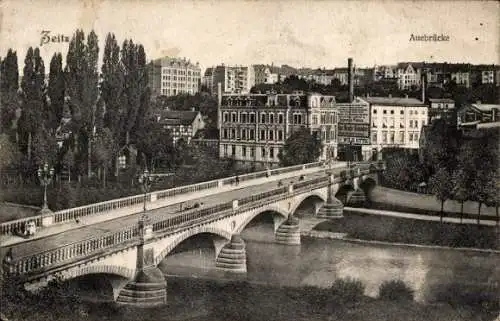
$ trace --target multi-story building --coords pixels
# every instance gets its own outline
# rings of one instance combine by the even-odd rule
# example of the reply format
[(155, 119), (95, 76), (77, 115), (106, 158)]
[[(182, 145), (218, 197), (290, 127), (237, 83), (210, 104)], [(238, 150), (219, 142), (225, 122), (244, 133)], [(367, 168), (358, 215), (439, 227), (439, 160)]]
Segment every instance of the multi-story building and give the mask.
[(406, 90), (414, 88), (420, 86), (421, 82), (421, 69), (414, 64), (410, 63), (400, 63), (397, 67), (397, 71), (398, 85), (399, 89)]
[(304, 127), (309, 128), (312, 133), (316, 133), (321, 138), (323, 145), (321, 155), (322, 159), (332, 156), (336, 151), (338, 114), (335, 105), (335, 98), (331, 96), (298, 93), (292, 94), (227, 94), (221, 95), (219, 101), (220, 157), (230, 157), (242, 163), (251, 163), (263, 166), (270, 167), (279, 163), (278, 155), (284, 145), (286, 139), (295, 131)]
[(169, 110), (161, 112), (163, 113), (157, 117), (157, 121), (161, 124), (163, 128), (169, 130), (172, 136), (174, 146), (181, 137), (188, 145), (191, 141), (191, 139), (195, 136), (197, 132), (205, 127), (205, 123), (202, 116), (200, 112), (192, 110), (190, 111), (172, 111)]
[(385, 97), (366, 97), (365, 100), (370, 104), (371, 124), (371, 144), (374, 153), (379, 153), (385, 148), (397, 147), (411, 149), (419, 149), (419, 136), (422, 127), (428, 123), (428, 106), (421, 101), (413, 98)]
[(255, 75), (253, 66), (230, 66), (220, 65), (212, 68), (212, 77), (210, 91), (213, 95), (217, 93), (217, 89), (215, 84), (222, 83), (222, 91), (225, 93), (243, 93), (241, 94), (249, 93), (251, 88), (255, 85)]
[(169, 57), (165, 57), (151, 61), (149, 68), (149, 85), (152, 91), (152, 96), (157, 96), (161, 95), (168, 96), (172, 96), (184, 93), (193, 94), (199, 92), (201, 76), (201, 71), (199, 63), (194, 64), (184, 58), (182, 59)]
[(433, 99), (429, 99), (430, 107), (428, 111), (428, 115), (429, 123), (434, 119), (444, 119), (451, 122), (456, 122), (456, 118), (455, 101), (451, 99)]
[(213, 68), (212, 69), (211, 67), (206, 69), (203, 76), (201, 81), (202, 85), (206, 87), (209, 91), (211, 91), (214, 85)]

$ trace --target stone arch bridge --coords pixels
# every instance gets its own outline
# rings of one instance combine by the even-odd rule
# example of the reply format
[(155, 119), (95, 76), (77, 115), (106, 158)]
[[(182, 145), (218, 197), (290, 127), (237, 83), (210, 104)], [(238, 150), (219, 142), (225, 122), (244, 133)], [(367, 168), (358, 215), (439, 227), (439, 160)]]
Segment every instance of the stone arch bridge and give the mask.
[(207, 232), (211, 237), (215, 250), (216, 267), (222, 270), (237, 273), (246, 273), (246, 254), (244, 242), (239, 235), (242, 230), (257, 216), (264, 212), (272, 214), (276, 243), (300, 246), (300, 230), (297, 218), (293, 215), (298, 207), (307, 199), (314, 197), (322, 201), (315, 204), (315, 214), (326, 219), (342, 216), (343, 203), (335, 197), (336, 193), (347, 186), (351, 191), (351, 200), (362, 200), (364, 195), (360, 186), (363, 182), (373, 184), (378, 183), (378, 173), (384, 170), (385, 165), (380, 162), (363, 164), (335, 175), (326, 170), (324, 175), (310, 179), (304, 179), (286, 186), (278, 186), (272, 190), (206, 208), (194, 209), (179, 215), (155, 221), (142, 217), (138, 224), (92, 238), (79, 241), (29, 256), (4, 260), (3, 265), (4, 273), (20, 281), (30, 290), (45, 286), (55, 276), (70, 279), (91, 274), (105, 274), (113, 288), (114, 300), (120, 303), (144, 306), (165, 303), (167, 285), (163, 274), (156, 266), (180, 243), (193, 236)]

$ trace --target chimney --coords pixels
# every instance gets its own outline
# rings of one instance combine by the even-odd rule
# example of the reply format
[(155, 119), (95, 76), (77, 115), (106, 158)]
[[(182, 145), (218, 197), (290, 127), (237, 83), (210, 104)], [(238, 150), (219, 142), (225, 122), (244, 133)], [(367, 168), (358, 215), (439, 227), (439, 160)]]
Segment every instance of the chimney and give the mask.
[(217, 85), (217, 99), (218, 103), (217, 105), (218, 115), (218, 119), (217, 124), (219, 132), (220, 132), (221, 128), (222, 118), (221, 108), (222, 98), (222, 86), (221, 82), (218, 82)]
[(426, 78), (424, 73), (422, 76), (421, 82), (422, 88), (422, 103), (425, 103), (425, 99), (426, 83)]
[(354, 83), (353, 79), (354, 75), (353, 66), (353, 60), (352, 58), (348, 58), (348, 80), (349, 96), (349, 100), (350, 104), (353, 100), (354, 98), (354, 88), (353, 90)]

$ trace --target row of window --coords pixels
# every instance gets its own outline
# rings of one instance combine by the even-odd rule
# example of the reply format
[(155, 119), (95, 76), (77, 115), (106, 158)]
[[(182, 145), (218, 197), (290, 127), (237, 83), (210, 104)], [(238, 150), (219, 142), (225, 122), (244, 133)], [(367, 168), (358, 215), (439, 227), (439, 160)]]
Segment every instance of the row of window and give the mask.
[[(255, 140), (255, 129), (239, 129), (241, 130), (223, 128), (222, 133), (222, 139), (232, 139), (251, 140)], [(259, 132), (259, 140), (264, 141), (262, 140), (277, 141), (284, 141), (284, 134), (283, 130), (269, 130), (261, 129)]]
[[(230, 122), (235, 123), (239, 122), (240, 123), (255, 123), (256, 119), (255, 118), (255, 113), (253, 112), (248, 113), (244, 112), (239, 112), (239, 118), (237, 112), (223, 112), (223, 122), (226, 123)], [(284, 114), (280, 113), (276, 115), (273, 113), (265, 113), (263, 112), (259, 114), (259, 123), (263, 124), (265, 123), (274, 124), (272, 123), (280, 124), (284, 124)], [(294, 113), (292, 119), (294, 124), (303, 124), (305, 119), (302, 114)]]
[[(272, 147), (266, 148), (268, 147), (260, 147), (260, 156), (263, 158), (272, 159), (276, 159), (280, 150), (279, 148)], [(256, 147), (250, 146), (252, 147), (241, 146), (241, 157), (245, 158), (249, 158), (253, 160), (256, 156)], [(223, 145), (223, 151), (224, 157), (232, 156), (233, 157), (237, 156), (236, 153), (236, 145)]]
[[(409, 110), (409, 115), (418, 115), (418, 110)], [(421, 112), (422, 115), (424, 115), (426, 114), (426, 110), (424, 109), (422, 109)], [(373, 109), (372, 113), (375, 114), (377, 114), (377, 109)], [(385, 109), (383, 109), (382, 112), (383, 114), (387, 114), (387, 110)], [(403, 115), (404, 115), (404, 110), (400, 110), (400, 114)], [(390, 110), (390, 114), (394, 114), (394, 110)]]
[[(385, 118), (384, 118), (382, 123), (381, 128), (395, 128), (395, 119), (393, 118), (389, 119), (389, 121)], [(418, 128), (419, 123), (418, 120), (410, 120), (409, 123), (409, 128)], [(378, 128), (378, 122), (376, 119), (372, 121), (372, 128)], [(399, 128), (405, 128), (403, 119), (402, 121), (401, 119)], [(425, 126), (426, 122), (425, 120), (421, 122), (422, 126)]]
[(198, 83), (185, 83), (167, 82), (162, 82), (162, 87), (182, 88), (196, 88), (198, 87)]
[[(317, 114), (312, 115), (312, 123), (313, 125), (324, 124), (335, 124), (339, 121), (338, 120), (337, 114), (333, 113), (321, 113), (321, 115), (315, 115)], [(319, 118), (317, 117), (320, 116)]]
[(195, 77), (187, 76), (189, 77), (181, 76), (177, 76), (163, 75), (162, 78), (162, 80), (166, 80), (181, 81), (190, 81), (197, 82), (200, 80), (199, 77)]
[[(381, 143), (384, 144), (388, 144), (386, 143), (393, 144), (397, 143), (400, 144), (404, 144), (405, 142), (405, 133), (404, 131), (400, 131), (396, 142), (396, 132), (394, 131), (386, 132), (388, 131), (382, 131), (381, 139)], [(419, 134), (418, 132), (410, 132), (408, 137), (409, 142), (418, 142)], [(372, 132), (372, 143), (376, 144), (377, 142), (378, 144), (378, 133), (376, 132)]]
[(189, 75), (200, 76), (200, 71), (196, 71), (183, 69), (179, 69), (173, 68), (163, 67), (162, 73), (176, 75)]
[(164, 95), (170, 96), (172, 95), (176, 95), (182, 93), (188, 93), (194, 95), (197, 91), (197, 89), (170, 89), (162, 88), (161, 90), (161, 94)]

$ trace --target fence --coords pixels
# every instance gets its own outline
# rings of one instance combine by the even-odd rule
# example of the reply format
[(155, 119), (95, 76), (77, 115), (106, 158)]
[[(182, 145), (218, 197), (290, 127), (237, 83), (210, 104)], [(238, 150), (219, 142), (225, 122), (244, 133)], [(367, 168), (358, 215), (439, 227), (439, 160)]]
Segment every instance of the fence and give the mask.
[[(83, 217), (138, 205), (144, 201), (143, 194), (126, 197), (64, 210), (53, 213), (53, 223), (61, 223), (77, 219)], [(182, 186), (166, 190), (152, 192), (148, 194), (147, 201), (151, 202), (151, 195), (155, 195), (157, 200), (182, 194), (191, 193), (218, 187), (220, 185), (230, 185), (236, 181), (236, 176), (194, 184), (186, 186)], [(246, 174), (239, 176), (240, 182), (271, 176), (318, 167), (323, 164), (319, 162), (309, 164), (299, 165), (283, 168)], [(13, 221), (10, 221), (0, 224), (0, 235), (5, 235), (12, 234), (26, 223), (33, 220), (39, 228), (42, 224), (42, 215), (32, 217), (24, 218)]]
[[(118, 231), (110, 232), (100, 236), (87, 239), (68, 244), (57, 248), (48, 250), (35, 254), (17, 258), (9, 265), (8, 272), (11, 274), (20, 274), (33, 273), (52, 265), (58, 265), (91, 255), (106, 249), (129, 242), (134, 240), (138, 241), (139, 231), (139, 226), (136, 224), (122, 228)], [(153, 232), (160, 233), (164, 233), (187, 225), (190, 226), (197, 224), (201, 221), (205, 221), (215, 215), (219, 218), (224, 215), (229, 213), (233, 213), (233, 201), (206, 208), (189, 211), (179, 215), (158, 221), (152, 222), (152, 226)], [(253, 207), (260, 206), (266, 203), (274, 201), (284, 197), (289, 197), (302, 192), (305, 190), (311, 190), (329, 185), (329, 177), (320, 177), (293, 184), (293, 193), (290, 195), (288, 187), (280, 187), (273, 190), (242, 198), (238, 200), (239, 211), (243, 211)], [(364, 172), (369, 172), (374, 171), (372, 167)], [(362, 175), (361, 171), (355, 171)]]

